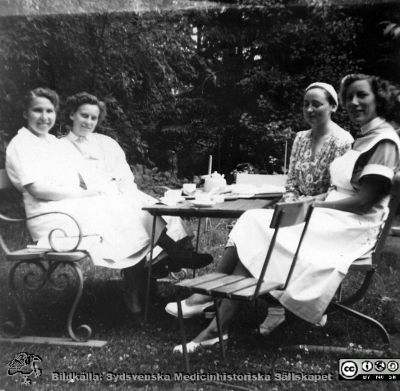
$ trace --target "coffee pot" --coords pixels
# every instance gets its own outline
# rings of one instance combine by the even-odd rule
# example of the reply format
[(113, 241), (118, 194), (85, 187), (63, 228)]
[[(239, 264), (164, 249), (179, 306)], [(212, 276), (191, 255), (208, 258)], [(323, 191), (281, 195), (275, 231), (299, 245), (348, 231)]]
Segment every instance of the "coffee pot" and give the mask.
[(209, 175), (205, 176), (204, 189), (205, 192), (209, 192), (217, 188), (221, 188), (227, 185), (225, 178), (224, 177), (224, 176), (215, 171), (215, 172)]

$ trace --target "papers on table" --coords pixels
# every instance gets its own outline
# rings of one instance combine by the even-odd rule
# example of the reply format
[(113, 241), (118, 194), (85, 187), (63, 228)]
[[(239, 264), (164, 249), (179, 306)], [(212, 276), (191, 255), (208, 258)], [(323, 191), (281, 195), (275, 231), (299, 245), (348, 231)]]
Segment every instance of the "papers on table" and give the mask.
[(234, 184), (229, 186), (226, 186), (226, 190), (227, 194), (232, 194), (230, 195), (235, 196), (238, 198), (250, 198), (259, 195), (279, 195), (284, 194), (285, 190), (284, 186), (278, 186), (266, 184), (261, 185), (257, 186), (249, 184)]

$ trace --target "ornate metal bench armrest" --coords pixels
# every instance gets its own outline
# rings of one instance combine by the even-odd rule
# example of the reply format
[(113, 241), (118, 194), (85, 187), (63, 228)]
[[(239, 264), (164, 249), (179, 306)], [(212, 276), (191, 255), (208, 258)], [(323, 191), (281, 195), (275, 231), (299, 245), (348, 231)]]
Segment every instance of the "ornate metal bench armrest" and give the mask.
[[(0, 213), (0, 220), (13, 223), (25, 222), (45, 215), (55, 214), (64, 215), (71, 219), (75, 224), (78, 230), (78, 235), (74, 236), (77, 240), (76, 244), (70, 249), (59, 249), (55, 246), (54, 241), (54, 233), (58, 231), (63, 233), (64, 237), (68, 236), (65, 231), (61, 228), (55, 228), (50, 231), (48, 237), (50, 245), (52, 251), (57, 252), (72, 252), (76, 250), (81, 242), (83, 237), (82, 232), (80, 225), (76, 219), (72, 216), (66, 213), (62, 212), (48, 212), (25, 218), (11, 218), (4, 215)], [(2, 246), (6, 252), (10, 252), (9, 251), (0, 235), (0, 241)]]

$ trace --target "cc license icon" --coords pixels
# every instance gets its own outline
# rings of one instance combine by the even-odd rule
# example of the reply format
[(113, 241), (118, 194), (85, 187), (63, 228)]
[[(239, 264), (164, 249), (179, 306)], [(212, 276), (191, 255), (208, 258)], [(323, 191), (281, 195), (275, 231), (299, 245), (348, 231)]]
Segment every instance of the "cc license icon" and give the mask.
[(380, 372), (382, 372), (386, 367), (386, 365), (384, 361), (380, 361), (380, 360), (375, 362), (375, 369)]
[(370, 361), (363, 361), (362, 363), (362, 367), (363, 371), (368, 372), (372, 370), (373, 368), (373, 363)]
[(394, 372), (398, 370), (399, 368), (399, 363), (396, 361), (390, 361), (387, 363), (387, 367), (389, 371)]
[(343, 377), (347, 379), (351, 379), (355, 377), (357, 375), (357, 371), (358, 371), (357, 365), (354, 361), (348, 360), (343, 362), (342, 361), (340, 368), (340, 372)]

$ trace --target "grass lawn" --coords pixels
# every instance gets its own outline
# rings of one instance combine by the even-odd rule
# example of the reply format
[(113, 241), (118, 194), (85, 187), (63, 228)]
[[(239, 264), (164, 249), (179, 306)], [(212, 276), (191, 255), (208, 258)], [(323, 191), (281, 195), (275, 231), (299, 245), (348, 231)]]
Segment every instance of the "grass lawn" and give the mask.
[[(128, 314), (123, 304), (119, 272), (100, 268), (93, 271), (88, 262), (85, 266), (85, 271), (89, 276), (85, 288), (85, 294), (78, 310), (78, 322), (90, 324), (93, 330), (92, 338), (108, 340), (108, 344), (102, 348), (75, 347), (33, 344), (11, 344), (7, 342), (1, 344), (2, 365), (0, 369), (0, 390), (101, 390), (106, 389), (181, 390), (261, 390), (265, 389), (278, 390), (294, 389), (317, 390), (356, 389), (376, 390), (381, 389), (396, 389), (394, 384), (379, 382), (368, 382), (338, 381), (338, 359), (344, 357), (363, 357), (367, 353), (338, 353), (314, 352), (307, 350), (285, 350), (287, 346), (302, 344), (307, 346), (323, 344), (354, 348), (382, 349), (380, 336), (372, 329), (357, 321), (340, 314), (331, 315), (326, 327), (318, 328), (298, 319), (292, 319), (268, 338), (263, 338), (252, 332), (255, 326), (254, 308), (244, 306), (232, 326), (227, 347), (227, 364), (220, 362), (218, 346), (202, 350), (191, 357), (191, 366), (196, 380), (182, 380), (178, 377), (183, 370), (182, 357), (172, 354), (172, 347), (180, 342), (178, 322), (164, 311), (165, 304), (174, 299), (171, 283), (165, 281), (158, 283), (158, 292), (154, 292), (148, 325), (142, 324)], [(390, 237), (387, 252), (369, 294), (357, 307), (382, 321), (392, 333), (396, 331), (396, 314), (397, 304), (400, 299), (399, 288), (400, 272), (396, 263), (399, 252), (400, 238)], [(36, 294), (29, 293), (25, 296), (28, 319), (27, 335), (66, 336), (64, 325), (68, 305), (71, 299), (71, 289), (66, 286), (63, 290), (55, 291), (47, 288)], [(43, 371), (40, 377), (32, 378), (32, 387), (21, 385), (21, 375), (7, 376), (7, 364), (19, 352), (35, 353), (43, 360), (39, 366)], [(213, 269), (221, 256), (228, 231), (229, 220), (213, 220), (203, 230), (201, 238), (201, 249), (212, 253), (215, 258)], [(7, 273), (9, 265), (1, 258), (1, 310), (3, 319), (9, 313), (10, 301), (7, 288)], [(315, 382), (303, 380), (274, 380), (274, 376), (286, 371), (295, 374), (324, 374), (331, 376), (332, 380)], [(232, 375), (259, 374), (270, 375), (271, 380), (245, 379), (210, 381), (202, 380), (206, 374)], [(105, 374), (102, 380), (54, 380), (54, 372), (90, 373), (93, 379), (98, 374)], [(188, 338), (194, 337), (207, 323), (203, 317), (185, 320)], [(13, 247), (22, 246), (27, 236), (21, 228), (16, 227), (6, 233)], [(384, 358), (399, 357), (400, 352), (397, 334), (393, 334), (393, 347), (385, 353)], [(153, 378), (140, 381), (128, 377), (137, 374), (152, 374)], [(347, 286), (353, 286), (357, 281), (357, 276), (345, 281)], [(260, 316), (265, 316), (266, 306), (261, 304)], [(196, 230), (196, 222), (190, 221), (191, 226)]]

